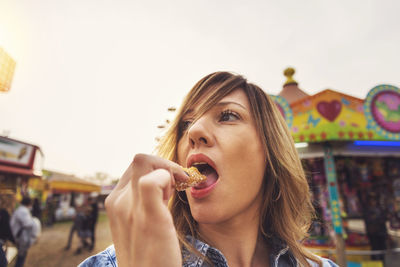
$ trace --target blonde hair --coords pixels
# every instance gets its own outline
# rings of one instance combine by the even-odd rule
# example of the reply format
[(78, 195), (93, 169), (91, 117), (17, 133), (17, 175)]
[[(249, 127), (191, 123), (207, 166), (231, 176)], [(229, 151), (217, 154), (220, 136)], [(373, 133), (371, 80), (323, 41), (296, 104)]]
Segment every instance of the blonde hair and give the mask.
[[(290, 133), (285, 121), (272, 100), (261, 88), (248, 82), (244, 77), (227, 72), (216, 72), (206, 76), (197, 82), (185, 98), (183, 103), (169, 129), (161, 140), (157, 149), (159, 155), (176, 162), (177, 158), (177, 145), (181, 136), (180, 126), (182, 117), (201, 97), (208, 97), (199, 111), (200, 115), (204, 113), (224, 97), (235, 90), (241, 89), (246, 93), (251, 107), (251, 112), (253, 117), (266, 154), (266, 162), (264, 178), (262, 187), (263, 197), (260, 213), (260, 231), (267, 242), (271, 238), (277, 238), (285, 242), (296, 259), (304, 266), (310, 266), (306, 259), (312, 260), (322, 265), (321, 261), (302, 246), (301, 241), (308, 236), (307, 234), (314, 211), (310, 198), (308, 183)], [(186, 235), (190, 235), (196, 238), (201, 238), (197, 223), (191, 215), (185, 192), (175, 191), (170, 202), (170, 208), (181, 245), (198, 255), (192, 244), (186, 240)]]

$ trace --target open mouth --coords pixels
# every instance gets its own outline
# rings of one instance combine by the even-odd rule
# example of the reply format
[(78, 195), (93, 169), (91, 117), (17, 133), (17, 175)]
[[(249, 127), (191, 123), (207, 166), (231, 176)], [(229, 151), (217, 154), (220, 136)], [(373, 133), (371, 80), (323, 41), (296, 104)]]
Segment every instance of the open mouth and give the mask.
[(194, 187), (196, 189), (201, 189), (206, 188), (213, 184), (218, 180), (219, 176), (215, 169), (207, 163), (205, 162), (199, 162), (197, 163), (193, 163), (192, 166), (197, 168), (201, 174), (207, 177), (206, 181), (203, 182), (199, 184)]

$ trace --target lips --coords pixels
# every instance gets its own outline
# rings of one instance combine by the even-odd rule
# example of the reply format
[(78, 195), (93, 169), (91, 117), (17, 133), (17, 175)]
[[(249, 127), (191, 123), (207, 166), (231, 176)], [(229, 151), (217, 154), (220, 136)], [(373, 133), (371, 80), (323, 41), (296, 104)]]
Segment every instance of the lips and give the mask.
[(190, 156), (189, 156), (187, 160), (187, 166), (190, 167), (197, 163), (206, 163), (210, 166), (216, 171), (216, 167), (215, 164), (210, 158), (203, 154), (194, 154)]
[(200, 172), (207, 177), (207, 180), (194, 187), (192, 187), (190, 192), (194, 198), (202, 198), (209, 194), (216, 185), (218, 181), (219, 176), (215, 164), (210, 158), (203, 154), (193, 154), (188, 158), (187, 162), (187, 166), (193, 166), (197, 167)]

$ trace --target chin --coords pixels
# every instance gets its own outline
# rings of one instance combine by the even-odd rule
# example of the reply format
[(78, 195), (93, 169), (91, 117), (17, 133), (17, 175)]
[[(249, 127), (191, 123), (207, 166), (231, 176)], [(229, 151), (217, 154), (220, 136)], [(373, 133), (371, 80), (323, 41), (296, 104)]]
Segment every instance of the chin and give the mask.
[(191, 213), (194, 219), (197, 223), (206, 224), (214, 224), (223, 221), (223, 214), (220, 213), (217, 207), (207, 207), (199, 205), (195, 205), (193, 208), (191, 205)]
[(193, 216), (195, 220), (198, 224), (216, 224), (220, 221), (214, 216)]

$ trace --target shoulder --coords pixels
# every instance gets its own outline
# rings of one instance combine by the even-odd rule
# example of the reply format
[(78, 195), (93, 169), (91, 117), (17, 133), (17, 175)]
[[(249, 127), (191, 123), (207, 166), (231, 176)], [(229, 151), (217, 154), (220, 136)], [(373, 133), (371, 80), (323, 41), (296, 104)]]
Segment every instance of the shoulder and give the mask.
[[(333, 260), (328, 259), (315, 255), (313, 255), (320, 259), (322, 263), (322, 267), (338, 267), (338, 265), (332, 261)], [(310, 263), (312, 267), (317, 267), (319, 266), (316, 262), (312, 261), (309, 260), (309, 264)]]
[(112, 245), (108, 247), (108, 248), (101, 252), (95, 255), (88, 258), (78, 265), (78, 267), (117, 267), (117, 263), (116, 258), (115, 249), (113, 245)]
[(28, 208), (22, 205), (21, 205), (15, 210), (14, 214), (17, 216), (26, 216), (30, 215), (30, 212)]
[(16, 208), (13, 214), (17, 214), (26, 212), (26, 210), (24, 206), (23, 205), (19, 205), (21, 206), (18, 206), (18, 208)]

